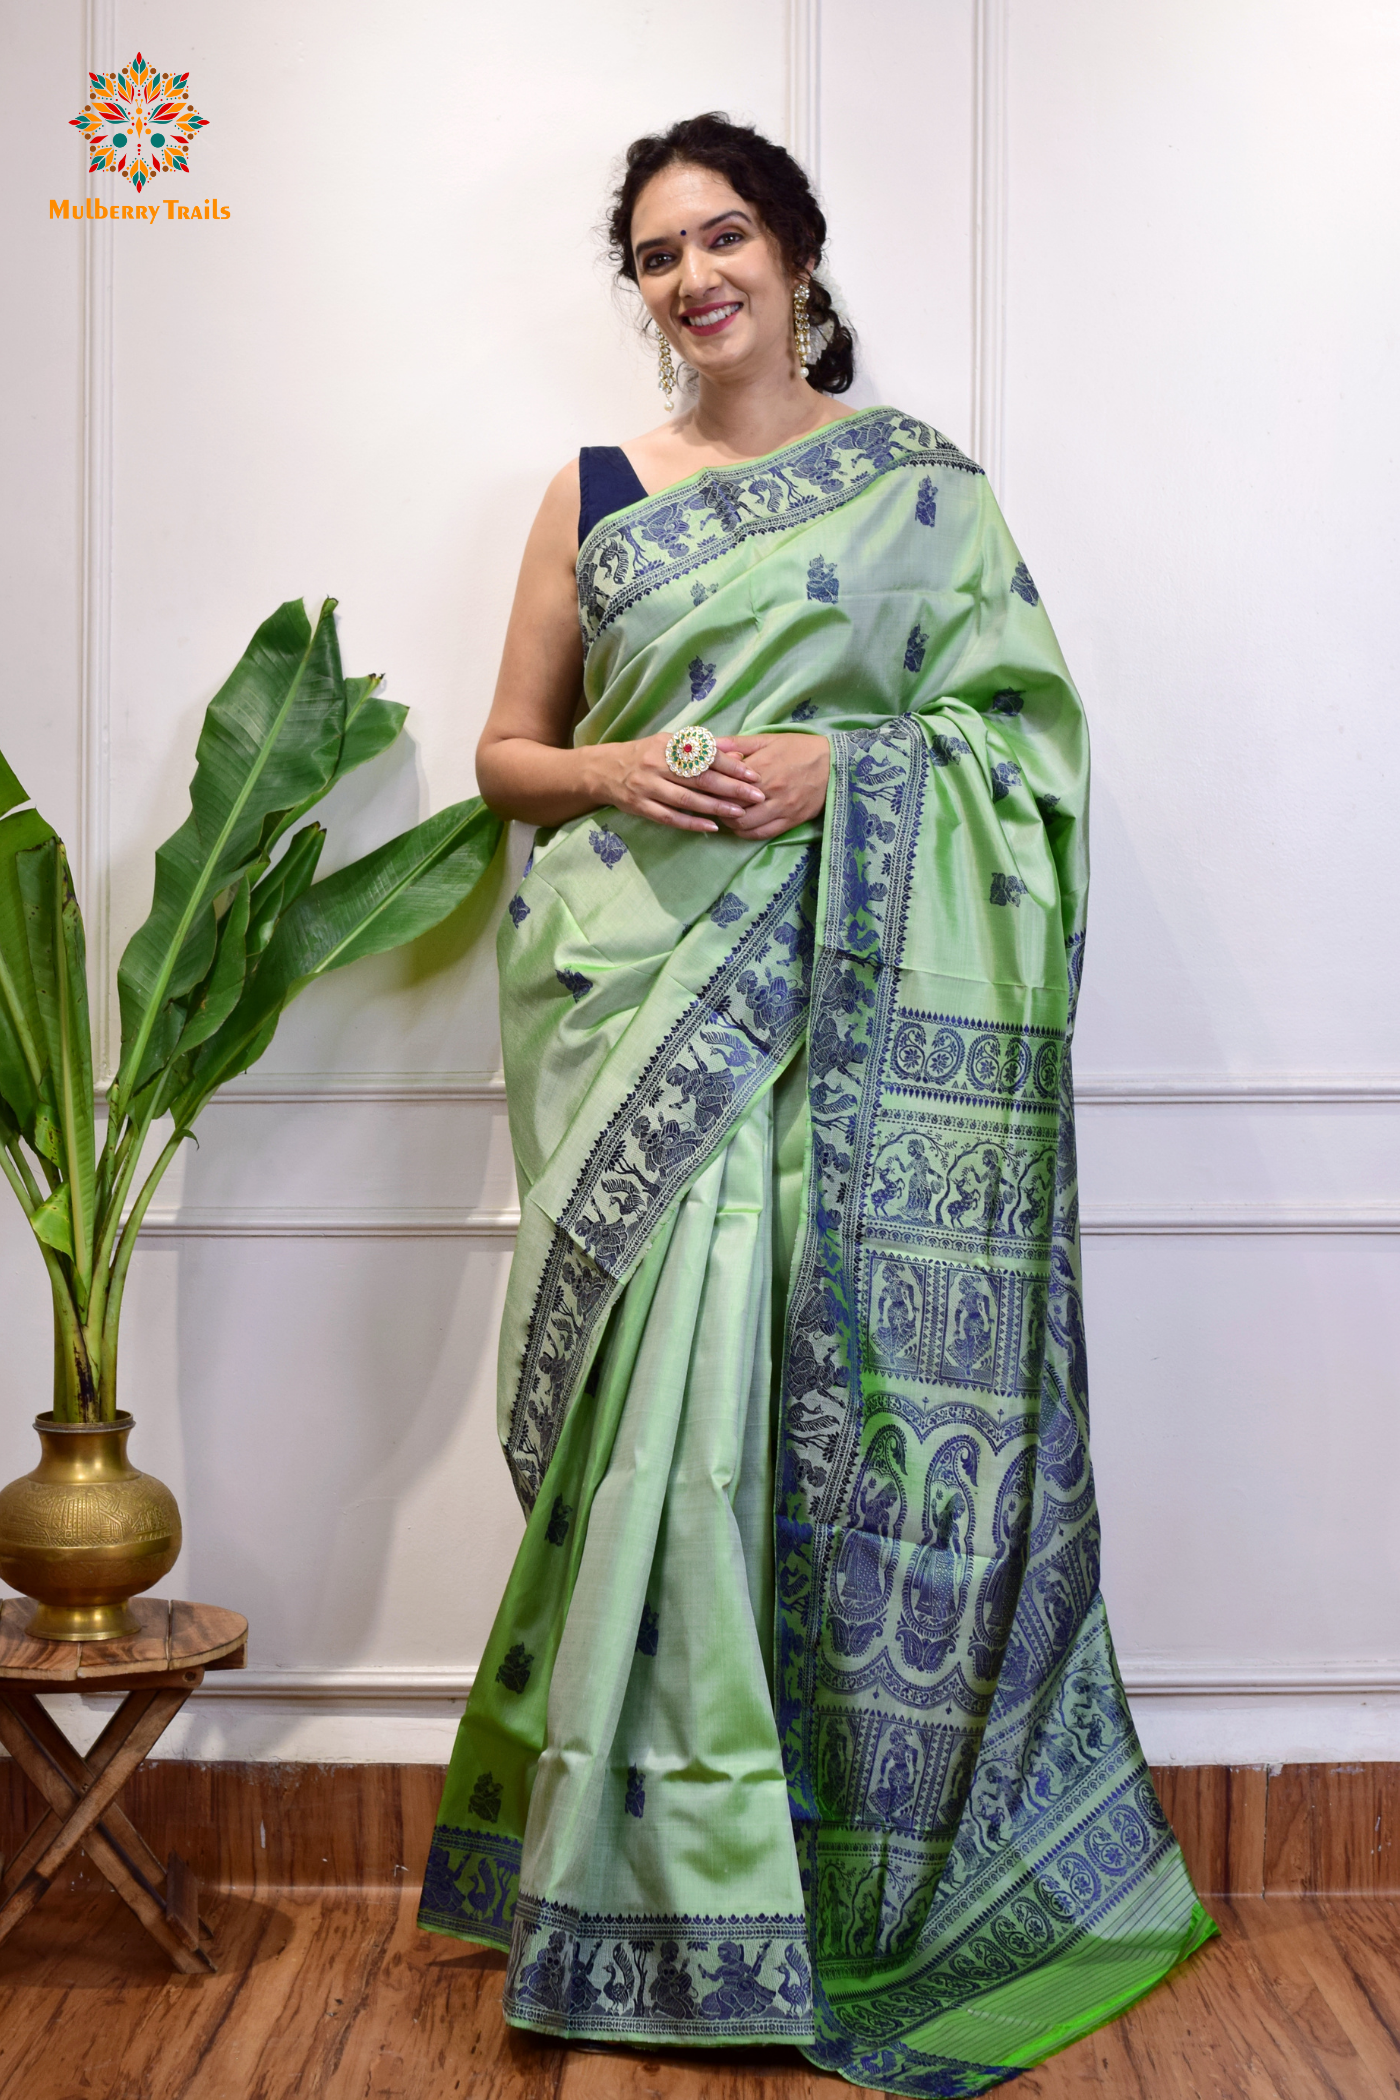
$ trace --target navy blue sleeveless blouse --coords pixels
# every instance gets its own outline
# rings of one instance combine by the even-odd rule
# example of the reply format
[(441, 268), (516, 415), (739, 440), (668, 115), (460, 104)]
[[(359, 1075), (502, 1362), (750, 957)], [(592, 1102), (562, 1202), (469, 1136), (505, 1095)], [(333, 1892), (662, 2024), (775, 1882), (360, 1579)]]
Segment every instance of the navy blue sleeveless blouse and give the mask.
[(581, 498), (578, 529), (580, 547), (597, 523), (608, 515), (643, 499), (647, 493), (622, 449), (617, 446), (581, 447), (579, 455), (580, 490)]

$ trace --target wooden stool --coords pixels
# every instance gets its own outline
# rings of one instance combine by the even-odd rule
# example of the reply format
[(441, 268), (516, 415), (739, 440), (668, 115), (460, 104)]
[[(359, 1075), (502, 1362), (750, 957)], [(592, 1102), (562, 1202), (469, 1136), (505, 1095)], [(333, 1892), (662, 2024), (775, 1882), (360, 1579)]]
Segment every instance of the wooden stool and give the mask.
[[(213, 1939), (209, 1926), (198, 1916), (198, 1880), (186, 1862), (173, 1852), (164, 1868), (118, 1804), (120, 1791), (210, 1669), (241, 1668), (246, 1662), (247, 1622), (233, 1611), (187, 1602), (137, 1598), (130, 1606), (141, 1628), (135, 1636), (102, 1642), (44, 1642), (27, 1636), (33, 1602), (11, 1598), (0, 1604), (0, 1741), (49, 1805), (0, 1880), (0, 1940), (4, 1939), (40, 1900), (71, 1851), (79, 1844), (182, 1973), (214, 1972), (215, 1963), (201, 1941)], [(39, 1702), (38, 1691), (124, 1692), (121, 1704), (86, 1757), (79, 1754)]]

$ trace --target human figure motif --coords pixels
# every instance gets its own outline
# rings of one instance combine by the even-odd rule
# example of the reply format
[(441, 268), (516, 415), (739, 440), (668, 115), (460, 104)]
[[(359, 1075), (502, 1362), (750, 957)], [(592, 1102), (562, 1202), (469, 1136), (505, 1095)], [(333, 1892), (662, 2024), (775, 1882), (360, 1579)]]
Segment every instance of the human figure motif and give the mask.
[(701, 1975), (718, 1987), (702, 1999), (700, 2009), (703, 2016), (715, 2020), (732, 2020), (767, 2011), (774, 2004), (777, 1993), (761, 1983), (762, 1966), (772, 1942), (764, 1945), (750, 1964), (745, 1961), (741, 1943), (724, 1940), (717, 1948), (718, 1967), (713, 1971), (701, 1968)]
[(907, 1143), (911, 1162), (906, 1190), (905, 1215), (915, 1223), (928, 1222), (933, 1193), (933, 1167), (922, 1139), (913, 1136)]
[(917, 1343), (919, 1303), (913, 1279), (906, 1270), (887, 1263), (883, 1266), (881, 1286), (877, 1300), (876, 1334), (882, 1355), (887, 1358), (900, 1358), (908, 1355)]
[(917, 1739), (904, 1729), (897, 1727), (892, 1730), (880, 1763), (877, 1787), (872, 1795), (872, 1802), (881, 1815), (892, 1822), (897, 1821), (913, 1801), (917, 1785), (918, 1751)]
[(848, 1776), (848, 1744), (845, 1728), (838, 1721), (827, 1725), (824, 1740), (823, 1789), (826, 1806), (835, 1814), (845, 1807)]
[(569, 1960), (565, 1933), (561, 1929), (550, 1932), (546, 1946), (533, 1961), (524, 1967), (515, 1985), (516, 1995), (544, 2011), (563, 2014), (569, 2002)]
[(949, 1321), (949, 1332), (944, 1344), (944, 1354), (964, 1377), (971, 1377), (990, 1352), (994, 1341), (994, 1331), (990, 1293), (972, 1277), (965, 1275), (959, 1282)]
[(679, 1942), (665, 1939), (658, 1947), (658, 1968), (651, 1987), (650, 2002), (653, 2010), (674, 2021), (693, 2021), (701, 2015), (694, 1996), (694, 1983), (688, 1969), (681, 1961)]
[(1001, 1161), (999, 1153), (992, 1146), (982, 1146), (978, 1151), (965, 1153), (955, 1164), (950, 1176), (950, 1193), (941, 1206), (944, 1222), (961, 1231), (989, 1231), (996, 1217), (1000, 1178)]

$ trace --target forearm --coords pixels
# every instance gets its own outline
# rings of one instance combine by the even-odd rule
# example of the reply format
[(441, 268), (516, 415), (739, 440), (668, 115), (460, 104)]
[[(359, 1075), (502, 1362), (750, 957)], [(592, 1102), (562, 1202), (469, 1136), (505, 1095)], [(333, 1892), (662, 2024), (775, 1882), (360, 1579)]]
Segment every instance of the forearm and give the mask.
[(533, 825), (552, 826), (611, 803), (616, 792), (609, 752), (603, 747), (560, 748), (523, 737), (501, 737), (478, 747), (476, 766), (478, 785), (485, 802), (499, 815)]

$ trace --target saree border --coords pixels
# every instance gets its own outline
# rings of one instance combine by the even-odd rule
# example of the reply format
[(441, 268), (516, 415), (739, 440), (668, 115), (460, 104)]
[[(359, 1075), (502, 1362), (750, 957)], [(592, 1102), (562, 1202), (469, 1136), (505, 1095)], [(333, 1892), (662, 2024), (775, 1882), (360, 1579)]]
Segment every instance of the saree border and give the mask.
[(528, 1513), (538, 1495), (567, 1414), (586, 1376), (605, 1316), (663, 1220), (693, 1179), (722, 1148), (763, 1088), (775, 1080), (806, 1032), (819, 849), (806, 848), (782, 885), (651, 1053), (633, 1085), (599, 1133), (557, 1218), (533, 1297), (505, 1449), (518, 1493)]
[(638, 600), (759, 534), (791, 529), (836, 509), (890, 470), (931, 465), (981, 475), (984, 470), (934, 427), (889, 408), (873, 406), (756, 461), (704, 468), (694, 477), (601, 520), (584, 541), (577, 559), (579, 617), (585, 648)]
[[(552, 1901), (520, 1895), (501, 2007), (508, 2021), (542, 2032), (607, 2040), (642, 2035), (648, 2044), (663, 2041), (701, 2046), (749, 2040), (802, 2043), (813, 2037), (812, 1992), (804, 1915), (591, 1915)], [(707, 1970), (699, 1957), (713, 1954), (717, 1967)], [(594, 1967), (602, 1959), (607, 1972), (595, 1980)], [(658, 1957), (649, 1977), (648, 1959)]]
[[(784, 1353), (778, 1487), (778, 1717), (809, 1920), (819, 2016), (812, 2061), (908, 2094), (978, 2092), (994, 2079), (990, 2068), (929, 2056), (915, 2045), (940, 2016), (1044, 1969), (1096, 1931), (1170, 1939), (1186, 1931), (1194, 1896), (1131, 1728), (1098, 1590), (1098, 1531), (1087, 1445), (1087, 1377), (1080, 1306), (1069, 1058), (1041, 1054), (1069, 1031), (919, 1013), (900, 1004), (900, 963), (929, 774), (924, 730), (905, 718), (833, 737), (833, 782), (809, 1035), (811, 1138), (807, 1227), (792, 1281)], [(877, 1112), (886, 1093), (900, 1092), (898, 1030), (919, 1020), (920, 1092), (941, 1076), (926, 1064), (939, 1025), (984, 1039), (980, 1074), (969, 1075), (966, 1040), (952, 1076), (973, 1080), (959, 1103), (1060, 1126), (1045, 1233), (1029, 1251), (1046, 1274), (1044, 1354), (1030, 1402), (1039, 1427), (1023, 1541), (1007, 1558), (1010, 1607), (963, 1799), (940, 1830), (824, 1818), (817, 1783), (819, 1700), (832, 1554), (865, 1445), (865, 1354), (858, 1301)], [(875, 1865), (885, 1895), (860, 1944), (837, 1945), (824, 1927), (827, 1878)], [(1076, 930), (1066, 942), (1067, 991), (1074, 991), (1083, 940)], [(879, 1412), (902, 1412), (889, 1396), (871, 1394)]]

